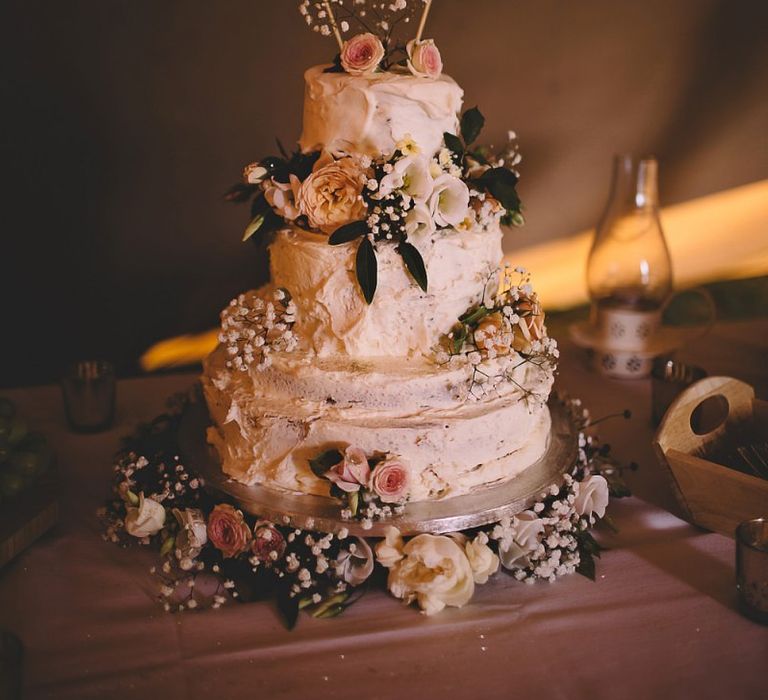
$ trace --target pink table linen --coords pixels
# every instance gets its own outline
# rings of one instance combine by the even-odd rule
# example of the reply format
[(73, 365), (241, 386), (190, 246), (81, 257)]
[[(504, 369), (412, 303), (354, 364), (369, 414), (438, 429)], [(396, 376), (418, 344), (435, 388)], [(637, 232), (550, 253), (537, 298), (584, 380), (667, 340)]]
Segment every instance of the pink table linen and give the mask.
[[(114, 430), (91, 437), (68, 433), (57, 387), (1, 392), (14, 398), (33, 426), (49, 435), (58, 450), (61, 479), (61, 522), (56, 528), (0, 572), (0, 626), (20, 635), (25, 646), (24, 673), (25, 698), (303, 698), (488, 697), (692, 698), (763, 698), (768, 690), (768, 630), (736, 613), (732, 540), (688, 525), (661, 507), (674, 508), (674, 501), (650, 451), (650, 382), (609, 382), (586, 370), (580, 353), (566, 343), (559, 386), (584, 400), (595, 416), (630, 408), (634, 418), (605, 424), (600, 432), (622, 459), (638, 461), (641, 469), (630, 478), (635, 497), (615, 502), (610, 512), (620, 532), (600, 531), (600, 540), (611, 550), (602, 554), (595, 583), (577, 575), (528, 587), (503, 574), (479, 587), (470, 606), (426, 618), (379, 591), (370, 593), (338, 619), (315, 620), (303, 614), (295, 631), (286, 631), (271, 603), (236, 604), (217, 610), (167, 615), (154, 600), (154, 581), (148, 570), (157, 561), (155, 553), (137, 548), (122, 550), (101, 540), (95, 511), (108, 492), (111, 458), (121, 436), (160, 411), (167, 396), (192, 385), (193, 374), (122, 381), (118, 388), (118, 419)], [(727, 373), (752, 382), (764, 397), (768, 389), (768, 321), (723, 325), (686, 355), (714, 373)]]

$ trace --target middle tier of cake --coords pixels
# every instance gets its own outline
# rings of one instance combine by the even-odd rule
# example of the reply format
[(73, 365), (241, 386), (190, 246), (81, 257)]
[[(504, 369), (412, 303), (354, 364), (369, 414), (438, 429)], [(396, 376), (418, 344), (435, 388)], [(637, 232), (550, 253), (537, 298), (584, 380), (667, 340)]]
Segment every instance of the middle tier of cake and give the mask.
[(208, 438), (220, 454), (223, 471), (237, 481), (306, 494), (329, 495), (329, 482), (312, 474), (308, 461), (324, 450), (355, 445), (370, 455), (387, 453), (400, 457), (409, 471), (411, 501), (452, 497), (511, 478), (536, 461), (546, 450), (551, 418), (546, 404), (553, 380), (552, 373), (515, 355), (495, 360), (507, 379), (482, 401), (473, 401), (469, 395), (471, 369), (465, 365), (442, 367), (424, 358), (378, 358), (365, 361), (276, 352), (270, 368), (239, 371), (228, 367), (225, 349), (220, 347), (206, 360), (203, 385), (212, 420)]

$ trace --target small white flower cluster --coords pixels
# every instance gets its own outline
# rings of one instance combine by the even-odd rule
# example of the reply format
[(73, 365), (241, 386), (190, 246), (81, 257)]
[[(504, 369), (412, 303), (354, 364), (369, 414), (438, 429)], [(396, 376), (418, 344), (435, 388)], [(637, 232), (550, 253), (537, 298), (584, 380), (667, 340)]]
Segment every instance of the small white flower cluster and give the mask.
[(225, 346), (229, 358), (226, 366), (245, 372), (252, 366), (259, 370), (267, 369), (272, 363), (271, 353), (275, 351), (290, 352), (297, 347), (298, 339), (292, 330), (296, 317), (296, 307), (288, 292), (283, 289), (276, 289), (268, 293), (253, 291), (242, 294), (231, 301), (221, 314), (221, 329), (218, 339)]
[[(328, 3), (318, 0), (301, 0), (297, 6), (308, 27), (323, 36), (330, 36), (333, 30), (328, 10), (329, 3), (341, 35), (348, 33), (352, 24), (357, 25), (366, 31), (376, 30), (385, 38), (398, 23), (408, 24), (416, 12), (425, 5), (426, 0), (390, 0), (386, 1), (366, 0), (332, 0)], [(369, 7), (374, 18), (368, 21)]]
[(368, 529), (372, 528), (374, 521), (379, 521), (400, 515), (404, 512), (405, 507), (404, 503), (391, 504), (383, 503), (377, 495), (370, 491), (362, 491), (361, 502), (358, 507), (356, 513), (353, 514), (351, 508), (343, 508), (341, 511), (341, 518), (348, 521), (353, 520), (360, 520), (363, 528)]

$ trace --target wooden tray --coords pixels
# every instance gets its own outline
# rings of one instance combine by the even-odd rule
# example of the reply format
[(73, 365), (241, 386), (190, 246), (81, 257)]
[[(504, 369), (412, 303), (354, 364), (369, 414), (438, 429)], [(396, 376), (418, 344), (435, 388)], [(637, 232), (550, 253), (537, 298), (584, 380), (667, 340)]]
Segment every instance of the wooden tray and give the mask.
[[(730, 468), (699, 456), (725, 444), (734, 434), (748, 431), (755, 435), (768, 435), (768, 402), (755, 399), (753, 387), (730, 377), (710, 377), (701, 380), (684, 391), (670, 406), (654, 438), (654, 447), (661, 465), (669, 471), (674, 492), (688, 520), (696, 525), (733, 537), (737, 526), (741, 521), (768, 515), (768, 481)], [(727, 403), (727, 415), (721, 423), (705, 434), (698, 434), (692, 427), (692, 415), (706, 400), (713, 397), (722, 397)]]

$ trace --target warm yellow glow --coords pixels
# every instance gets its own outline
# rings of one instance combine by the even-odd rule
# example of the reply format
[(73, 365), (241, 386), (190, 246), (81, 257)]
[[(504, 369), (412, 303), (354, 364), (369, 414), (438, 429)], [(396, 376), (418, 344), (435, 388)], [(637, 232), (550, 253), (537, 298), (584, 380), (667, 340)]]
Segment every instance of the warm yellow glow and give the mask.
[[(768, 179), (759, 182), (664, 208), (661, 213), (662, 224), (672, 258), (675, 287), (681, 289), (716, 280), (737, 279), (768, 274)], [(526, 267), (533, 274), (533, 282), (545, 308), (552, 310), (569, 308), (588, 302), (585, 272), (587, 258), (593, 235), (591, 230), (570, 237), (514, 251), (506, 257), (506, 262)]]
[(146, 371), (154, 371), (160, 369), (187, 365), (198, 363), (217, 346), (218, 329), (194, 335), (184, 335), (161, 341), (148, 349), (140, 359), (141, 366)]
[[(664, 208), (661, 214), (663, 227), (672, 258), (675, 286), (680, 289), (715, 280), (744, 278), (768, 274), (768, 180)], [(534, 285), (545, 308), (549, 310), (566, 309), (588, 302), (585, 273), (593, 232), (586, 231), (567, 238), (515, 251), (505, 259), (514, 266), (522, 265), (532, 272)], [(141, 358), (141, 366), (147, 371), (198, 363), (216, 347), (218, 331), (213, 330), (201, 334), (180, 336), (162, 341), (151, 347)]]

